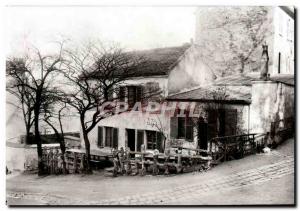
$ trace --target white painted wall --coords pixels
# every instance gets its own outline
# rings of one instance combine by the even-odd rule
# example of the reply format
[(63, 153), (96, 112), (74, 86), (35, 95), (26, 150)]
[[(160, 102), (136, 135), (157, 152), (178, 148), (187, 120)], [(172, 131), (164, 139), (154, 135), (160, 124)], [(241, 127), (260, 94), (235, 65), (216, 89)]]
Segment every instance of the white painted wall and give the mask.
[(170, 71), (168, 81), (168, 90), (169, 94), (172, 94), (184, 91), (185, 90), (212, 82), (215, 78), (213, 71), (206, 65), (201, 54), (201, 49), (196, 45), (192, 45), (182, 56), (179, 61), (177, 65)]
[[(100, 121), (96, 127), (89, 133), (89, 137), (91, 146), (91, 149), (100, 149), (97, 145), (98, 135), (98, 126), (108, 127), (112, 127), (119, 128), (118, 141), (118, 147), (127, 147), (126, 138), (126, 129), (147, 130), (151, 130), (158, 131), (158, 129), (149, 125), (148, 121), (152, 118), (158, 121), (157, 118), (159, 118), (162, 123), (165, 127), (169, 125), (168, 120), (164, 115), (148, 115), (148, 116), (144, 114), (140, 115), (140, 113), (135, 113), (129, 112), (131, 113), (123, 113), (109, 117)], [(168, 79), (167, 76), (152, 76), (150, 77), (138, 77), (127, 80), (122, 84), (127, 85), (142, 85), (148, 82), (154, 82), (158, 83), (164, 97), (166, 97), (168, 93), (167, 86)], [(110, 148), (106, 147), (99, 150), (103, 151), (109, 151), (110, 153)], [(84, 142), (82, 137), (81, 142), (82, 147), (84, 147)], [(89, 111), (89, 115), (93, 114)], [(146, 141), (145, 144), (146, 146)]]
[(252, 103), (250, 107), (250, 123), (251, 133), (265, 133), (270, 131), (271, 122), (275, 121), (277, 117), (281, 120), (286, 118), (294, 116), (294, 87), (275, 82), (269, 81), (254, 81), (252, 87)]
[(274, 61), (271, 74), (276, 74), (278, 73), (278, 69), (279, 51), (281, 54), (281, 58), (280, 73), (283, 74), (294, 74), (294, 20), (284, 11), (281, 8), (277, 7), (274, 10), (274, 23), (273, 21), (274, 29)]

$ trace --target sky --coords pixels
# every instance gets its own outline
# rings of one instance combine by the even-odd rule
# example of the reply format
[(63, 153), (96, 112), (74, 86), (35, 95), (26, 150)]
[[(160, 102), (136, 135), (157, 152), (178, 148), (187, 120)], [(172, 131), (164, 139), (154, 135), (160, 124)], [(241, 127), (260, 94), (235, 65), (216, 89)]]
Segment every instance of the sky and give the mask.
[(49, 7), (45, 6), (39, 7), (13, 7), (11, 6), (6, 8), (6, 38), (8, 42), (7, 54), (10, 55), (21, 51), (30, 43), (40, 48), (45, 48), (46, 44), (64, 38), (70, 38), (76, 42), (86, 41), (90, 39), (98, 39), (105, 42), (118, 42), (124, 49), (132, 50), (147, 49), (161, 47), (182, 45), (183, 43), (190, 42), (191, 38), (194, 38), (195, 24), (195, 7), (112, 7), (78, 7), (69, 7), (57, 6)]

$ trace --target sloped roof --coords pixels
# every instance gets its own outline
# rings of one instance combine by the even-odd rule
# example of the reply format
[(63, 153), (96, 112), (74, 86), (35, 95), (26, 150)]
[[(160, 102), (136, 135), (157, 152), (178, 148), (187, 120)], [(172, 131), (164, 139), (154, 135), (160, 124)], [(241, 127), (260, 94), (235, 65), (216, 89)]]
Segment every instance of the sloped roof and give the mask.
[(270, 79), (270, 80), (278, 82), (280, 82), (287, 85), (294, 86), (294, 75), (290, 74), (279, 74), (281, 75), (272, 76)]
[(134, 54), (136, 56), (142, 57), (145, 61), (142, 67), (138, 69), (134, 75), (137, 76), (145, 76), (164, 75), (168, 75), (169, 71), (176, 65), (179, 59), (190, 46), (189, 44), (185, 44), (185, 45), (173, 47), (159, 48), (147, 50), (129, 52), (130, 54)]
[[(252, 81), (257, 81), (261, 80), (259, 73), (254, 73), (246, 75), (247, 74), (239, 74), (225, 77), (218, 79), (212, 84), (208, 85), (204, 87), (199, 87), (192, 90), (186, 91), (168, 96), (168, 100), (192, 101), (205, 102), (212, 101), (217, 102), (221, 102), (241, 104), (251, 104), (251, 95), (252, 97), (250, 86), (248, 89), (247, 87), (252, 85)], [(270, 81), (278, 82), (292, 86), (294, 86), (294, 75), (288, 74), (283, 74), (270, 77)], [(215, 94), (219, 86), (226, 86), (226, 97), (217, 99)]]
[(234, 86), (250, 86), (252, 85), (252, 81), (259, 80), (260, 74), (258, 73), (254, 74), (236, 74), (229, 76), (224, 77), (217, 79), (214, 83), (214, 85), (223, 86), (227, 85)]
[[(257, 81), (261, 80), (260, 77), (260, 73), (251, 73), (249, 74), (237, 74), (225, 77), (218, 79), (214, 82), (214, 85), (223, 86), (227, 85), (234, 86), (251, 86), (253, 81)], [(270, 76), (270, 81), (279, 82), (289, 85), (295, 86), (294, 85), (294, 75), (290, 74), (277, 74), (279, 75)]]
[(234, 89), (226, 88), (226, 92), (224, 92), (224, 97), (216, 97), (217, 88), (219, 88), (216, 86), (208, 86), (204, 87), (200, 87), (196, 89), (172, 95), (171, 95), (166, 99), (171, 101), (174, 100), (190, 101), (205, 102), (223, 102), (241, 104), (250, 104), (251, 102), (251, 94), (248, 90), (244, 90), (240, 91)]
[[(168, 75), (170, 70), (178, 63), (179, 59), (191, 45), (189, 44), (185, 44), (181, 46), (172, 47), (158, 48), (147, 50), (124, 52), (124, 54), (130, 57), (139, 59), (141, 62), (130, 73), (126, 73), (131, 77), (150, 76), (155, 76)], [(92, 78), (94, 77), (98, 77), (99, 73), (96, 71), (89, 73), (88, 77)], [(118, 71), (113, 74), (117, 75)]]

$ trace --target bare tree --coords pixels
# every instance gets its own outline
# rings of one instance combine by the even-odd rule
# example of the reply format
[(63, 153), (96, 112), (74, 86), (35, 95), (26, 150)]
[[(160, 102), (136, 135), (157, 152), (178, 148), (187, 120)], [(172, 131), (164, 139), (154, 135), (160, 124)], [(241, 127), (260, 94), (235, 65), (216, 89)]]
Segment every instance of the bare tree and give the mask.
[(63, 171), (64, 175), (65, 174), (67, 173), (65, 157), (66, 147), (64, 135), (64, 131), (63, 126), (62, 119), (66, 116), (64, 112), (65, 110), (69, 111), (69, 110), (66, 103), (64, 102), (63, 98), (65, 97), (64, 93), (58, 90), (47, 91), (47, 97), (44, 101), (42, 106), (44, 117), (43, 119), (52, 129), (53, 130), (58, 142), (59, 142), (62, 155)]
[[(260, 57), (261, 52), (260, 49), (260, 45), (265, 41), (266, 41), (269, 35), (268, 27), (269, 21), (268, 16), (269, 10), (265, 7), (243, 7), (237, 6), (235, 7), (223, 7), (217, 8), (218, 11), (212, 16), (202, 23), (201, 28), (202, 32), (198, 43), (202, 49), (201, 53), (202, 53), (208, 66), (214, 71), (217, 76), (226, 76), (240, 72), (241, 73), (246, 72), (246, 67), (252, 71), (258, 70), (260, 68), (257, 61)], [(200, 12), (205, 12), (200, 9)]]
[(11, 88), (20, 88), (24, 88), (28, 91), (28, 95), (32, 103), (32, 108), (34, 116), (34, 129), (35, 133), (34, 140), (37, 145), (38, 163), (38, 174), (43, 176), (44, 172), (44, 168), (42, 158), (42, 143), (39, 128), (40, 119), (40, 115), (42, 112), (43, 103), (47, 97), (47, 92), (50, 87), (54, 87), (57, 85), (54, 80), (55, 75), (56, 71), (59, 71), (61, 67), (60, 65), (62, 61), (62, 56), (63, 42), (59, 44), (59, 50), (57, 54), (47, 55), (43, 55), (39, 49), (35, 48), (31, 49), (32, 50), (27, 57), (27, 64), (22, 67), (24, 68), (20, 69), (15, 65), (11, 65), (17, 60), (13, 59), (9, 59), (6, 71), (9, 78), (11, 82)]
[[(25, 143), (28, 143), (28, 139), (30, 134), (30, 130), (34, 122), (33, 115), (33, 105), (34, 103), (31, 96), (31, 89), (23, 85), (17, 86), (16, 85), (14, 80), (9, 80), (8, 78), (6, 86), (6, 91), (14, 96), (17, 100), (17, 102), (12, 101), (12, 102), (9, 101), (8, 103), (14, 106), (22, 111), (23, 118), (26, 132), (26, 138)], [(20, 78), (19, 79), (22, 85), (27, 83), (27, 79), (24, 73), (26, 68), (26, 61), (23, 59), (13, 58), (6, 61), (6, 73), (8, 77), (13, 70), (14, 72), (14, 70), (20, 74)]]
[(67, 85), (70, 87), (67, 91), (67, 95), (66, 102), (76, 110), (80, 118), (81, 129), (85, 146), (87, 162), (86, 163), (86, 173), (92, 173), (90, 166), (90, 143), (88, 135), (97, 124), (102, 120), (116, 113), (116, 108), (113, 104), (107, 105), (108, 102), (113, 102), (117, 104), (119, 96), (119, 86), (125, 84), (127, 79), (134, 76), (135, 71), (144, 63), (141, 59), (131, 54), (123, 52), (123, 50), (116, 45), (112, 45), (108, 47), (104, 46), (105, 45), (90, 42), (82, 47), (67, 51), (66, 52), (68, 60), (65, 64), (67, 71), (64, 72), (64, 76), (68, 79)]

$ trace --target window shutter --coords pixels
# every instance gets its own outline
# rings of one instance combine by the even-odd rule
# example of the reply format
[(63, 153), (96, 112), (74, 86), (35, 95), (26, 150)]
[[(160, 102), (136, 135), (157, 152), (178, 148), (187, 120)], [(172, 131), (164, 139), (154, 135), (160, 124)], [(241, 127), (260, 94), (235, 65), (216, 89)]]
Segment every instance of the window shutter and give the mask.
[(159, 97), (154, 95), (158, 94), (159, 90), (160, 90), (159, 83), (157, 82), (147, 82), (145, 86), (145, 90), (144, 95), (148, 98), (156, 100), (154, 99), (156, 98)]
[(136, 101), (136, 88), (133, 86), (128, 86), (128, 104), (129, 108), (132, 108), (134, 105)]
[(226, 110), (224, 109), (220, 109), (218, 110), (219, 114), (219, 133), (218, 135), (222, 137), (222, 136), (226, 136), (226, 130), (227, 130), (226, 128), (228, 124), (227, 125), (226, 116)]
[(177, 117), (171, 117), (170, 122), (171, 120), (170, 125), (170, 131), (171, 129), (170, 134), (171, 138), (176, 139), (177, 139), (178, 135), (178, 121)]
[(142, 94), (143, 96), (142, 91), (143, 93), (142, 87), (143, 86), (137, 86), (136, 89), (136, 102), (141, 102), (143, 97)]
[(113, 140), (112, 147), (118, 149), (118, 128), (113, 128)]
[(98, 147), (103, 147), (103, 127), (100, 127), (99, 125), (98, 130), (98, 144), (97, 142)]
[(229, 109), (225, 111), (225, 135), (228, 136), (232, 135), (236, 135), (237, 131), (237, 110), (235, 109)]
[(218, 116), (217, 110), (213, 109), (209, 110), (208, 111), (208, 138), (209, 140), (217, 136), (217, 124), (218, 126), (217, 122)]
[(126, 91), (126, 87), (121, 86), (120, 88), (119, 86), (119, 97), (118, 95), (119, 98), (120, 103), (121, 102), (125, 102)]
[(192, 118), (188, 117), (186, 119), (186, 132), (185, 136), (187, 140), (193, 140), (193, 125)]

